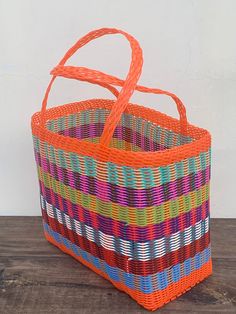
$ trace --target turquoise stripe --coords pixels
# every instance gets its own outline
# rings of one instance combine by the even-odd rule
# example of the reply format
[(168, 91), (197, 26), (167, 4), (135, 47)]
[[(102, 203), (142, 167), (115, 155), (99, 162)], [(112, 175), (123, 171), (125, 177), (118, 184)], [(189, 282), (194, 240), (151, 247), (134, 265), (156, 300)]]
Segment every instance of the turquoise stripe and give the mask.
[(175, 163), (176, 178), (178, 179), (183, 177), (184, 175), (184, 162), (182, 161), (178, 162)]
[(64, 151), (60, 149), (58, 149), (59, 161), (59, 163), (60, 167), (65, 168), (67, 168), (65, 157)]
[(70, 163), (71, 167), (73, 172), (80, 172), (81, 168), (80, 165), (80, 161), (77, 155), (72, 153), (69, 153)]
[(166, 184), (164, 183), (170, 182), (170, 168), (168, 167), (160, 167), (161, 180), (161, 184)]
[(135, 182), (136, 176), (133, 168), (127, 166), (123, 166), (122, 168), (123, 172), (122, 173), (124, 178), (125, 186), (128, 187), (134, 188), (136, 187)]
[(195, 158), (191, 157), (193, 158), (189, 158), (188, 166), (189, 172), (195, 173), (196, 171), (197, 173), (195, 162)]
[(68, 119), (68, 123), (70, 128), (72, 127), (76, 127), (77, 124), (76, 119), (76, 115), (69, 115)]
[(140, 170), (140, 174), (143, 186), (145, 187), (143, 188), (148, 188), (152, 187), (156, 185), (154, 179), (154, 174), (151, 168), (141, 168)]
[(113, 184), (118, 185), (118, 175), (117, 168), (116, 164), (114, 164), (110, 162), (107, 163), (108, 173), (108, 182), (112, 183)]
[(97, 163), (94, 158), (90, 158), (87, 156), (84, 157), (85, 167), (85, 172), (87, 176), (97, 177), (97, 173), (96, 169), (97, 167)]
[(66, 121), (65, 117), (59, 117), (58, 119), (58, 123), (57, 128), (58, 126), (59, 131), (64, 130), (65, 130), (66, 126), (65, 121)]

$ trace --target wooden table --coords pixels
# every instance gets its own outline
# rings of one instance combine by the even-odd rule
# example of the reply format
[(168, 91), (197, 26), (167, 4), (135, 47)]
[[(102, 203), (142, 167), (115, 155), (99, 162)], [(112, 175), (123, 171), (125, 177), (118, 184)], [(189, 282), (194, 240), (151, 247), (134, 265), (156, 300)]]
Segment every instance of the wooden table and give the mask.
[[(107, 281), (103, 279), (67, 255), (62, 253), (44, 239), (40, 217), (0, 217), (0, 314), (34, 314), (43, 313), (47, 314), (54, 313), (60, 314), (83, 313), (102, 313), (106, 314), (115, 313), (149, 313), (135, 303), (129, 296), (117, 290)], [(236, 313), (236, 219), (211, 219), (211, 231), (213, 262), (214, 274), (206, 280), (176, 300), (156, 312), (161, 313)]]

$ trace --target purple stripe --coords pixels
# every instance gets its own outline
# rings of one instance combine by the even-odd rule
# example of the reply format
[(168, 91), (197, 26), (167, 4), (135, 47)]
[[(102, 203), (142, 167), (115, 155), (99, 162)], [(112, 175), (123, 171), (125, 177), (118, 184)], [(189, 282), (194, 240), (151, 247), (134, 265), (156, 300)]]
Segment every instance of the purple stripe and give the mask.
[[(124, 140), (130, 143), (134, 144), (139, 147), (145, 151), (156, 151), (161, 150), (168, 149), (168, 147), (160, 144), (144, 136), (138, 132), (124, 126), (117, 126), (114, 133), (113, 137), (120, 140)], [(72, 137), (73, 138), (83, 139), (86, 138), (100, 137), (104, 128), (104, 124), (100, 123), (95, 123), (93, 124), (86, 124), (60, 131), (57, 133), (59, 134)]]

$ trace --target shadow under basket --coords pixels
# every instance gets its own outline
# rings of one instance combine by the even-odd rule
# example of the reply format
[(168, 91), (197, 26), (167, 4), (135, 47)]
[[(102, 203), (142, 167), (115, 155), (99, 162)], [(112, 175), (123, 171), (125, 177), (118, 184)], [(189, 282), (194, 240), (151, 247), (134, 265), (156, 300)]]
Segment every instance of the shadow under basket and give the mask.
[[(106, 34), (121, 33), (131, 42), (131, 48), (137, 54), (131, 65), (131, 73), (135, 68), (137, 79), (141, 68), (138, 43), (129, 34), (113, 29), (101, 29), (90, 33), (77, 42), (53, 71), (53, 76), (46, 93), (41, 111), (34, 114), (32, 118), (32, 130), (40, 189), (40, 197), (44, 231), (47, 240), (64, 252), (70, 255), (109, 281), (117, 288), (125, 292), (148, 310), (155, 310), (182, 294), (211, 274), (212, 268), (209, 229), (209, 197), (211, 137), (208, 131), (191, 125), (187, 122), (183, 104), (174, 94), (137, 85), (133, 75), (128, 75), (126, 82), (97, 71), (63, 66), (67, 59), (79, 48), (91, 40)], [(88, 100), (46, 109), (47, 98), (52, 84), (56, 76), (61, 76), (83, 80), (106, 87), (117, 96), (117, 100), (97, 99)], [(178, 120), (151, 109), (128, 103), (131, 92), (135, 88), (141, 91), (169, 95), (175, 100), (180, 116)], [(111, 84), (124, 87), (119, 94)]]

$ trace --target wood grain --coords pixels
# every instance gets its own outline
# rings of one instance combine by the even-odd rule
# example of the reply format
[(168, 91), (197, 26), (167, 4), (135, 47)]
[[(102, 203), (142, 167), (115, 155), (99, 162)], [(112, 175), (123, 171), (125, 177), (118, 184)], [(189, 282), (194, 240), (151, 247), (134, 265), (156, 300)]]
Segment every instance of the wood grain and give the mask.
[[(108, 282), (50, 244), (44, 239), (40, 217), (0, 217), (0, 314), (44, 314), (101, 313), (149, 313), (138, 305), (125, 294), (117, 290)], [(209, 278), (195, 287), (190, 291), (161, 309), (157, 313), (206, 313), (236, 313), (236, 219), (211, 219), (211, 232), (214, 274)]]

